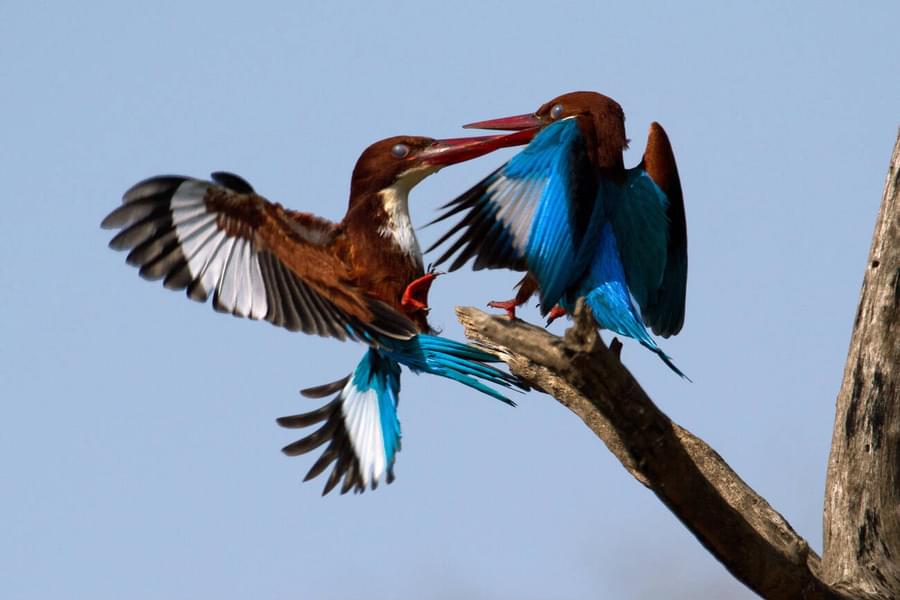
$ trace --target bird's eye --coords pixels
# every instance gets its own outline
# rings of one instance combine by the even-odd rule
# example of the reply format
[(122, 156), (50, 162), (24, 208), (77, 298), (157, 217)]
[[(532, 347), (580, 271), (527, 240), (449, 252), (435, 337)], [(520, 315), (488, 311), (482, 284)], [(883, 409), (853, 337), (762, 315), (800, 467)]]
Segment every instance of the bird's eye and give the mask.
[(551, 109), (549, 114), (551, 118), (555, 120), (561, 117), (563, 110), (563, 105), (558, 103), (554, 105)]
[(399, 143), (393, 146), (391, 150), (391, 154), (395, 157), (400, 159), (405, 158), (409, 155), (410, 149), (406, 144)]

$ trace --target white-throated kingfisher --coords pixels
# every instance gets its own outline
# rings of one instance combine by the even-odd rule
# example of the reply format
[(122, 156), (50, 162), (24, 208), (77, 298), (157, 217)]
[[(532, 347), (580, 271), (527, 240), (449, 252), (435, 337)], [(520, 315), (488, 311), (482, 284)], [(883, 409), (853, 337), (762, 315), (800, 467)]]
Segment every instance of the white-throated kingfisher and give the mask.
[(289, 330), (364, 342), (370, 347), (352, 373), (339, 381), (302, 391), (305, 395), (318, 398), (336, 393), (335, 399), (314, 412), (277, 419), (283, 427), (298, 428), (325, 422), (316, 432), (282, 449), (288, 455), (302, 454), (329, 442), (305, 478), (310, 480), (335, 463), (322, 494), (327, 493), (342, 481), (341, 493), (375, 488), (383, 476), (391, 483), (396, 453), (400, 447), (400, 428), (396, 413), (400, 383), (400, 366), (453, 379), (505, 402), (513, 403), (485, 383), (528, 389), (514, 377), (491, 366), (499, 358), (477, 348), (433, 335), (427, 321), (427, 294), (435, 273), (425, 273), (422, 255), (408, 215), (408, 193), (418, 182), (445, 166), (480, 156), (498, 148), (525, 143), (533, 134), (511, 134), (444, 140), (407, 136), (392, 137), (371, 145), (360, 155), (352, 175), (349, 208), (339, 223), (287, 209), (258, 195), (244, 179), (230, 173), (213, 173), (210, 181), (177, 176), (154, 177), (138, 183), (125, 193), (122, 204), (104, 219), (102, 227), (122, 229), (109, 244), (115, 250), (130, 250), (126, 262), (140, 268), (140, 275), (175, 290), (186, 289), (189, 298), (203, 302), (211, 295), (215, 310), (253, 319), (263, 319)]
[(574, 308), (577, 298), (584, 298), (599, 326), (632, 338), (654, 352), (678, 374), (684, 376), (646, 330), (648, 326), (664, 338), (679, 333), (684, 321), (687, 272), (687, 236), (683, 197), (675, 160), (667, 135), (658, 122), (651, 125), (643, 160), (636, 167), (625, 169), (622, 152), (627, 148), (623, 109), (612, 98), (593, 92), (572, 92), (550, 100), (533, 113), (475, 123), (465, 126), (473, 128), (530, 131), (541, 128), (527, 147), (471, 189), (444, 206), (446, 210), (434, 223), (463, 212), (463, 217), (431, 247), (429, 251), (459, 234), (435, 263), (439, 264), (457, 255), (448, 269), (457, 269), (474, 256), (474, 268), (504, 268), (527, 271), (514, 301), (490, 303), (514, 315), (515, 308), (539, 290), (542, 314), (554, 318)]

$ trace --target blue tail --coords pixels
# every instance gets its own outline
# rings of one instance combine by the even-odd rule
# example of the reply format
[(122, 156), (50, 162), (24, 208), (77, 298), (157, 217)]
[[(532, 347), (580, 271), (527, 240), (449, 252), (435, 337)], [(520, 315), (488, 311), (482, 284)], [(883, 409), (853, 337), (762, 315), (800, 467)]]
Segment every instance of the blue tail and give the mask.
[(569, 311), (574, 310), (574, 298), (583, 297), (590, 308), (595, 320), (600, 327), (634, 339), (659, 356), (666, 365), (681, 377), (690, 380), (659, 347), (649, 333), (640, 315), (636, 309), (627, 285), (623, 268), (616, 245), (616, 239), (611, 227), (608, 223), (604, 228), (590, 270), (580, 284), (575, 294), (570, 296), (563, 306)]
[(424, 372), (448, 378), (461, 383), (513, 406), (514, 402), (484, 383), (487, 382), (509, 388), (513, 386), (523, 389), (528, 389), (526, 385), (514, 376), (503, 372), (485, 363), (500, 362), (497, 356), (469, 345), (441, 337), (425, 334), (420, 334), (408, 340), (389, 339), (384, 341), (383, 353), (417, 373)]
[(393, 466), (400, 447), (400, 425), (397, 415), (397, 408), (400, 385), (400, 368), (398, 363), (375, 348), (367, 351), (352, 374), (339, 381), (301, 391), (304, 395), (319, 398), (338, 392), (337, 396), (326, 405), (312, 412), (277, 419), (281, 426), (289, 428), (302, 428), (324, 421), (324, 425), (308, 436), (283, 448), (285, 455), (294, 456), (314, 450), (326, 442), (330, 443), (303, 480), (308, 481), (325, 471), (332, 462), (336, 463), (326, 483), (323, 494), (328, 494), (343, 478), (342, 495), (351, 489), (362, 493), (369, 485), (375, 490), (383, 474), (389, 484), (394, 479)]
[(375, 489), (383, 475), (389, 484), (394, 480), (393, 469), (401, 438), (397, 409), (400, 387), (400, 363), (417, 372), (426, 372), (452, 379), (510, 404), (515, 404), (483, 382), (528, 389), (516, 378), (484, 363), (500, 361), (496, 356), (470, 346), (435, 336), (421, 334), (409, 340), (385, 340), (382, 348), (369, 348), (352, 374), (339, 381), (301, 391), (306, 396), (321, 398), (337, 392), (337, 396), (329, 403), (315, 411), (278, 419), (279, 425), (289, 428), (307, 427), (325, 421), (320, 428), (306, 437), (283, 448), (285, 455), (294, 456), (311, 451), (328, 442), (328, 446), (303, 479), (309, 480), (324, 472), (333, 461), (334, 467), (325, 485), (323, 495), (328, 493), (342, 480), (341, 494), (351, 490), (362, 492), (369, 487)]

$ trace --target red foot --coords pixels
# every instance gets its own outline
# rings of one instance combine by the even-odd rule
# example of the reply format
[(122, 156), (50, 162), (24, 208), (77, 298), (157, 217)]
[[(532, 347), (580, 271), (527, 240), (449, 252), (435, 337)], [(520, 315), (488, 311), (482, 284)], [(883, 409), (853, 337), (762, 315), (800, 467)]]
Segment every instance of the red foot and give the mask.
[(516, 308), (522, 304), (514, 300), (509, 300), (507, 301), (491, 301), (487, 303), (487, 306), (498, 309), (501, 309), (506, 311), (508, 317), (512, 319), (516, 319)]
[(547, 327), (554, 321), (558, 318), (566, 315), (567, 314), (566, 310), (559, 305), (555, 305), (547, 315)]
[(489, 307), (505, 310), (508, 316), (512, 319), (516, 319), (516, 308), (526, 303), (537, 290), (538, 286), (537, 281), (530, 275), (526, 274), (520, 282), (516, 284), (518, 290), (514, 299), (506, 301), (492, 301), (488, 303)]
[(402, 296), (401, 301), (401, 305), (407, 312), (423, 311), (428, 311), (428, 302), (427, 298), (432, 282), (443, 273), (435, 272), (429, 272), (409, 283)]

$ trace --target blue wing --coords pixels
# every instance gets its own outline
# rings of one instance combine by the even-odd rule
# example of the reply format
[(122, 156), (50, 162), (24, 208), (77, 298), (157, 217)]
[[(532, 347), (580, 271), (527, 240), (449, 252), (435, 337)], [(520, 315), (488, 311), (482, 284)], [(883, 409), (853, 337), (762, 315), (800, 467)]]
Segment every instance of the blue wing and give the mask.
[(643, 312), (655, 296), (661, 285), (666, 264), (669, 220), (667, 216), (668, 201), (665, 195), (641, 167), (628, 170), (625, 183), (618, 193), (612, 196), (614, 205), (610, 211), (610, 218), (617, 242), (617, 246), (630, 292)]
[(506, 268), (530, 271), (538, 281), (541, 291), (542, 311), (547, 312), (558, 302), (565, 290), (587, 266), (580, 248), (595, 219), (596, 180), (592, 174), (583, 137), (575, 119), (565, 119), (544, 128), (523, 151), (471, 189), (445, 206), (447, 210), (433, 222), (441, 221), (466, 210), (465, 216), (427, 250), (431, 251), (460, 232), (462, 233), (434, 263), (438, 265), (458, 253), (449, 270), (457, 269), (474, 256), (474, 268)]
[(621, 243), (610, 222), (603, 226), (598, 242), (593, 249), (593, 259), (589, 270), (579, 284), (567, 294), (562, 303), (567, 312), (573, 310), (577, 298), (584, 297), (598, 326), (624, 336), (630, 337), (658, 355), (664, 363), (680, 376), (687, 378), (674, 364), (669, 356), (662, 351), (648, 332), (640, 314), (634, 305), (619, 250)]
[(667, 337), (678, 333), (684, 324), (688, 260), (687, 255), (687, 233), (685, 209), (680, 180), (673, 152), (667, 135), (661, 126), (654, 122), (650, 127), (646, 150), (641, 165), (637, 168), (643, 170), (656, 189), (654, 193), (666, 198), (667, 237), (664, 268), (661, 281), (655, 292), (649, 291), (646, 303), (641, 305), (643, 318), (656, 334)]

